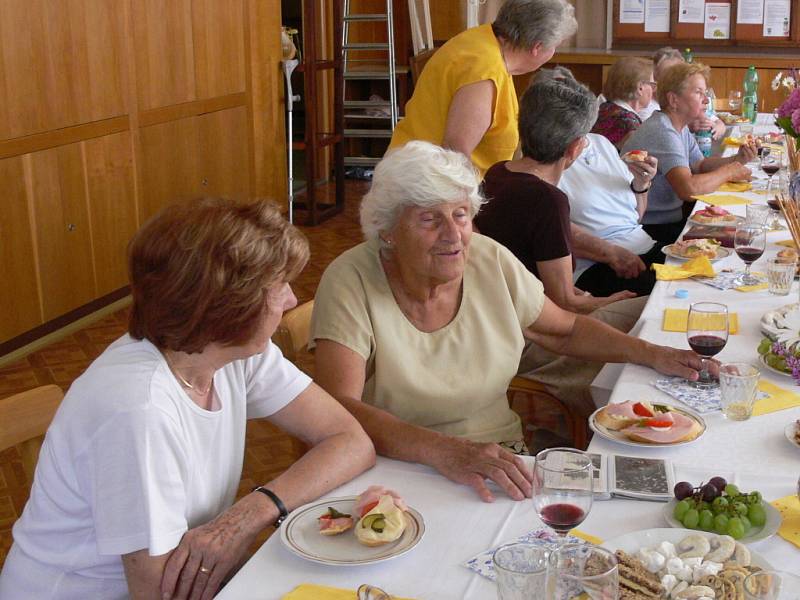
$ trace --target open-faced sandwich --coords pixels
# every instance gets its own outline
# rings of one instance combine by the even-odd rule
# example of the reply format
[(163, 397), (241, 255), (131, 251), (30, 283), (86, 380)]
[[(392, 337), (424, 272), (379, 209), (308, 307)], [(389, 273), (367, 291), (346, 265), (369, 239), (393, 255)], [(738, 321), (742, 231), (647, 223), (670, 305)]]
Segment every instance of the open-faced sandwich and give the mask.
[(361, 517), (355, 526), (355, 535), (359, 542), (368, 546), (377, 546), (392, 542), (400, 538), (406, 527), (406, 514), (407, 506), (401, 497), (394, 491), (377, 485), (371, 486), (360, 495), (356, 501), (353, 512)]
[(694, 258), (700, 256), (704, 256), (710, 259), (717, 258), (717, 251), (721, 244), (716, 239), (702, 238), (703, 239), (680, 240), (673, 243), (670, 248), (673, 253), (684, 258)]
[(332, 507), (328, 507), (328, 510), (318, 518), (319, 529), (319, 533), (323, 535), (336, 535), (344, 532), (353, 527), (355, 521), (350, 514), (342, 513)]
[(729, 225), (734, 224), (738, 221), (737, 217), (721, 207), (710, 206), (692, 214), (691, 219), (698, 223), (708, 224)]
[(632, 150), (622, 155), (621, 157), (623, 161), (628, 163), (637, 162), (641, 162), (647, 159), (648, 155), (648, 152), (644, 150)]
[(702, 426), (695, 419), (673, 410), (669, 406), (639, 402), (628, 401), (621, 403), (609, 404), (595, 414), (595, 422), (609, 430), (617, 432), (634, 441), (652, 444), (673, 444), (694, 439), (702, 432)]

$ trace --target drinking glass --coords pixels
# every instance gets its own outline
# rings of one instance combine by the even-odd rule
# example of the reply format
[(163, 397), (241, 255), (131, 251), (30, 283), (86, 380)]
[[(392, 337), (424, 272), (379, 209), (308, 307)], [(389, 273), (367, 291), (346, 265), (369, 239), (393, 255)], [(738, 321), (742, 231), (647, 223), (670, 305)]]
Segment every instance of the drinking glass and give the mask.
[(769, 206), (765, 204), (759, 204), (751, 203), (746, 206), (746, 223), (754, 225), (765, 226), (766, 222), (771, 210)]
[(785, 572), (764, 570), (752, 573), (745, 579), (743, 585), (747, 600), (797, 600), (800, 596), (800, 576)]
[(760, 166), (763, 172), (769, 177), (768, 182), (766, 195), (771, 208), (779, 212), (780, 206), (773, 197), (772, 190), (773, 176), (780, 170), (781, 164), (781, 153), (767, 148), (763, 148), (760, 157)]
[(796, 260), (782, 257), (773, 257), (768, 259), (767, 264), (767, 275), (769, 292), (774, 295), (784, 296), (790, 293), (796, 270)]
[(755, 399), (756, 389), (760, 374), (758, 369), (747, 363), (729, 363), (720, 366), (720, 393), (722, 413), (727, 419), (735, 421), (743, 421), (749, 419), (752, 415)]
[(765, 249), (766, 243), (766, 232), (763, 226), (744, 223), (737, 226), (734, 239), (734, 248), (739, 258), (743, 260), (745, 264), (745, 270), (738, 280), (741, 285), (755, 285), (761, 281), (750, 274), (750, 270), (751, 264), (760, 258)]
[(698, 302), (690, 305), (688, 314), (687, 333), (687, 340), (691, 349), (702, 357), (702, 363), (698, 381), (690, 382), (693, 386), (703, 389), (713, 387), (718, 384), (708, 370), (708, 359), (719, 353), (726, 345), (729, 332), (728, 310), (726, 305), (712, 302)]
[(728, 96), (728, 104), (732, 112), (737, 112), (741, 108), (742, 102), (742, 94), (741, 90), (730, 90)]
[(575, 598), (590, 598), (594, 600), (617, 600), (619, 591), (619, 577), (617, 559), (613, 553), (603, 548), (589, 544), (566, 544), (551, 553), (548, 566), (548, 597), (557, 600), (567, 600)]
[(544, 598), (546, 594), (549, 550), (543, 546), (524, 543), (513, 543), (502, 546), (496, 550), (493, 556), (493, 562), (497, 578), (498, 594), (498, 600), (528, 600), (532, 598)]
[(591, 458), (584, 452), (571, 448), (552, 448), (539, 452), (536, 456), (533, 474), (532, 491), (533, 504), (541, 520), (557, 533), (561, 543), (569, 531), (583, 522), (591, 508), (593, 502), (594, 470)]

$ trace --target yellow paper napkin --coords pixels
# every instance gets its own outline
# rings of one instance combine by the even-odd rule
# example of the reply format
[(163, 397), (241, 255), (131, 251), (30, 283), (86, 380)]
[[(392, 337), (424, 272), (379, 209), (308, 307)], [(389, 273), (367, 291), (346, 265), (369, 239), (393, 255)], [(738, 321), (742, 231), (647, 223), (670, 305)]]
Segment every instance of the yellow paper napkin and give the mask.
[(753, 416), (757, 416), (795, 407), (800, 406), (800, 394), (795, 392), (778, 386), (766, 380), (760, 379), (758, 385), (759, 391), (766, 393), (770, 397), (756, 401), (753, 410)]
[(722, 143), (723, 145), (737, 147), (743, 145), (744, 141), (740, 138), (730, 136), (723, 138)]
[[(686, 332), (688, 324), (688, 309), (670, 308), (665, 308), (663, 319), (662, 330), (669, 332)], [(738, 313), (729, 313), (729, 334), (735, 334), (738, 332)]]
[(696, 275), (707, 277), (712, 277), (716, 274), (709, 259), (703, 255), (690, 260), (679, 266), (666, 265), (654, 263), (650, 266), (656, 273), (657, 280), (676, 280), (689, 278)]
[(706, 194), (693, 196), (694, 199), (702, 201), (710, 205), (719, 206), (746, 205), (752, 203), (749, 199), (733, 195), (712, 193), (714, 194)]
[(597, 545), (601, 545), (604, 541), (600, 538), (592, 535), (581, 531), (577, 529), (573, 529), (568, 533), (571, 535), (584, 540), (592, 544)]
[(761, 283), (759, 284), (745, 286), (741, 286), (734, 288), (738, 291), (743, 292), (748, 292), (759, 291), (763, 290), (768, 289), (768, 283)]
[(744, 192), (748, 191), (752, 189), (752, 184), (748, 182), (726, 182), (721, 185), (717, 190), (717, 192)]
[(800, 547), (800, 500), (797, 495), (790, 495), (770, 503), (781, 513), (783, 519), (778, 532), (780, 536), (797, 546)]
[[(349, 590), (311, 584), (301, 584), (287, 594), (283, 596), (281, 600), (355, 600), (357, 592), (354, 590)], [(391, 596), (395, 600), (411, 600), (406, 598), (402, 598), (398, 596)]]
[(784, 246), (790, 248), (796, 248), (796, 244), (793, 240), (789, 239), (790, 240), (784, 240), (776, 242), (774, 242), (778, 245)]

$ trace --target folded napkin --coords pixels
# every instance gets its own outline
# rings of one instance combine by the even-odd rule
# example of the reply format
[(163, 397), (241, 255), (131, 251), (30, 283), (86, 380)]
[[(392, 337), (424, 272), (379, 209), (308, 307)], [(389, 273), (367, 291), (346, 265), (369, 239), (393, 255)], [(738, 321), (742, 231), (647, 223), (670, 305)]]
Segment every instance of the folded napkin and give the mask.
[(752, 184), (748, 182), (725, 182), (715, 191), (720, 192), (746, 192), (752, 189)]
[(778, 245), (784, 246), (790, 248), (795, 248), (797, 247), (794, 241), (790, 239), (788, 240), (783, 240), (776, 242), (774, 242)]
[(757, 416), (790, 408), (800, 406), (800, 394), (795, 392), (778, 386), (766, 380), (759, 380), (758, 389), (767, 396), (756, 401), (753, 410), (753, 416)]
[(728, 146), (737, 147), (742, 145), (746, 142), (741, 138), (734, 137), (728, 136), (722, 139), (722, 144)]
[(746, 205), (752, 203), (749, 199), (737, 196), (713, 193), (714, 194), (706, 194), (693, 196), (694, 199), (702, 201), (710, 205), (719, 206)]
[(581, 531), (577, 529), (570, 530), (570, 535), (584, 540), (594, 545), (601, 545), (604, 541), (600, 538), (592, 535)]
[[(670, 332), (686, 332), (688, 324), (688, 309), (670, 308), (665, 308), (663, 319), (662, 330)], [(735, 334), (738, 332), (738, 313), (730, 313), (728, 316), (729, 334)]]
[(768, 289), (768, 283), (760, 283), (758, 284), (735, 287), (736, 291), (744, 292), (748, 292), (759, 291)]
[(790, 495), (770, 503), (781, 513), (783, 519), (778, 532), (780, 536), (797, 546), (800, 547), (800, 498), (796, 495)]
[[(355, 600), (357, 597), (357, 591), (311, 584), (301, 584), (287, 594), (283, 596), (281, 600)], [(411, 600), (406, 598), (402, 598), (398, 596), (391, 596), (395, 600)]]
[(689, 278), (695, 276), (714, 277), (715, 273), (710, 261), (706, 256), (700, 256), (686, 262), (679, 266), (666, 265), (654, 263), (650, 266), (656, 273), (657, 280), (676, 280)]

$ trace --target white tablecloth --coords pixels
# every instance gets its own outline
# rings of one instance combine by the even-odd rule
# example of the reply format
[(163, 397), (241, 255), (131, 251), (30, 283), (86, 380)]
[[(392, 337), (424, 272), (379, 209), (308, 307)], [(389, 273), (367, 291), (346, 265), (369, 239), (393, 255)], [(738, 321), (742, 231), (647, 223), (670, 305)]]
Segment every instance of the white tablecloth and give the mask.
[[(396, 488), (424, 517), (427, 531), (420, 545), (404, 556), (380, 564), (360, 567), (327, 567), (300, 559), (284, 548), (277, 533), (270, 538), (217, 597), (224, 600), (276, 600), (300, 583), (314, 583), (354, 589), (363, 582), (378, 585), (395, 595), (431, 600), (494, 599), (495, 585), (460, 565), (467, 559), (488, 548), (542, 526), (530, 501), (514, 502), (499, 493), (495, 504), (483, 504), (471, 489), (450, 482), (426, 467), (380, 458), (375, 468), (333, 492), (329, 496), (355, 495), (374, 482)], [(677, 481), (686, 478), (696, 483), (718, 473), (737, 482), (743, 490), (759, 489), (769, 501), (795, 492), (800, 470), (800, 451), (784, 439), (785, 424), (800, 417), (800, 407), (733, 423), (716, 414), (707, 415), (708, 432), (697, 442), (677, 448), (631, 448), (595, 436), (589, 450), (600, 453), (667, 457), (675, 463)], [(687, 348), (685, 335), (660, 331), (664, 307), (687, 307), (690, 302), (703, 300), (724, 302), (739, 315), (740, 333), (731, 336), (719, 360), (754, 362), (759, 339), (758, 320), (765, 311), (798, 300), (797, 283), (788, 297), (771, 296), (767, 291), (744, 293), (733, 291), (722, 292), (695, 281), (658, 282), (635, 333), (648, 341)], [(662, 516), (663, 504), (615, 499), (596, 503), (580, 530), (607, 539), (637, 530), (666, 526)], [(642, 399), (667, 401), (668, 397), (652, 387), (657, 374), (645, 367), (616, 365), (606, 370), (598, 377), (617, 381), (610, 394), (611, 401)], [(800, 573), (800, 550), (777, 536), (751, 546), (777, 568)], [(766, 372), (761, 375), (779, 385), (792, 386), (791, 380)], [(735, 255), (714, 265), (741, 268), (742, 264)], [(768, 242), (790, 238), (788, 231), (769, 233)], [(689, 300), (678, 300), (673, 296), (676, 288), (689, 289)], [(771, 246), (753, 270), (763, 269), (765, 259), (778, 248)], [(763, 195), (749, 194), (756, 202), (766, 202)], [(744, 214), (744, 206), (736, 206), (730, 211)]]

